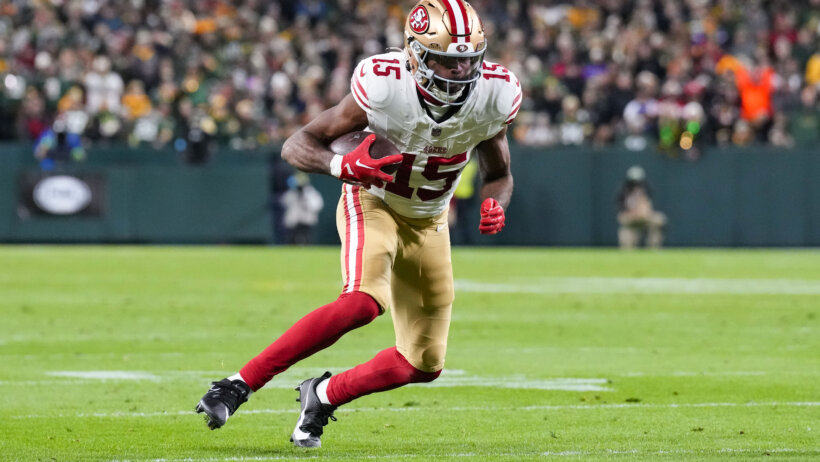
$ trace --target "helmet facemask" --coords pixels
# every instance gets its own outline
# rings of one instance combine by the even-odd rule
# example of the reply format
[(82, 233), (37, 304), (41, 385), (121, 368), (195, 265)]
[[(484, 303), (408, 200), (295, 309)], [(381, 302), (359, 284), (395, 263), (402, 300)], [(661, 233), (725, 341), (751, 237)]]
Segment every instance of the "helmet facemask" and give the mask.
[[(461, 105), (464, 101), (461, 97), (465, 91), (469, 92), (474, 83), (481, 77), (481, 65), (483, 61), (485, 49), (476, 52), (446, 53), (429, 49), (419, 42), (410, 38), (407, 49), (418, 66), (413, 75), (420, 88), (426, 92), (435, 100), (444, 105)], [(445, 69), (452, 69), (458, 67), (467, 67), (466, 77), (462, 79), (450, 79), (439, 75), (427, 65), (429, 61), (433, 61)]]

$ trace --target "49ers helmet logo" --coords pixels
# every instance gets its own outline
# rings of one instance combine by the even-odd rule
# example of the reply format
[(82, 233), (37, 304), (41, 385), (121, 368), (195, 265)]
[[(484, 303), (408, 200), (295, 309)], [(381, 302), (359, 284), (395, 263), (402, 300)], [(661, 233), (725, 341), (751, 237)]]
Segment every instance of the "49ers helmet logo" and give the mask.
[(429, 26), (429, 16), (427, 11), (425, 7), (419, 5), (411, 12), (409, 20), (409, 24), (412, 31), (416, 33), (421, 34), (426, 32)]

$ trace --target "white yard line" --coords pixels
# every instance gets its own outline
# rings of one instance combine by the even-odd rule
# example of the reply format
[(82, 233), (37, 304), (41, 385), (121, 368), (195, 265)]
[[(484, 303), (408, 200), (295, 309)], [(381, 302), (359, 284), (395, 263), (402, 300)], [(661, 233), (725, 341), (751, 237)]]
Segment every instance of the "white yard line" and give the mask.
[(590, 277), (549, 277), (543, 278), (520, 279), (508, 282), (492, 282), (464, 279), (456, 279), (455, 289), (460, 292), (485, 293), (575, 294), (626, 294), (630, 293), (651, 294), (719, 294), (748, 295), (820, 295), (820, 281), (814, 280), (782, 279), (663, 278)]
[[(334, 455), (333, 459), (378, 460), (419, 459), (477, 458), (481, 459), (502, 457), (509, 458), (551, 458), (618, 455), (652, 456), (675, 455), (688, 455), (703, 456), (730, 453), (767, 455), (776, 454), (803, 455), (815, 455), (820, 453), (820, 448), (799, 449), (791, 448), (723, 448), (721, 449), (709, 449), (691, 450), (679, 449), (648, 451), (636, 449), (606, 449), (595, 451), (561, 451), (527, 452), (473, 453), (427, 454), (396, 454), (374, 455)], [(324, 458), (314, 454), (313, 456), (265, 456), (210, 458), (113, 459), (107, 462), (242, 462), (263, 461), (308, 460)]]
[[(340, 408), (337, 412), (341, 413), (362, 412), (415, 412), (419, 411), (442, 412), (487, 412), (561, 410), (600, 410), (704, 408), (733, 407), (737, 408), (780, 407), (820, 407), (820, 402), (806, 401), (808, 402), (751, 402), (743, 403), (721, 402), (652, 404), (653, 403), (625, 403), (574, 405), (538, 405), (514, 407), (473, 406), (459, 407), (427, 407), (421, 406), (399, 407), (365, 408)], [(146, 418), (184, 416), (195, 416), (193, 410), (179, 410), (168, 412), (163, 411), (155, 412), (107, 412), (64, 414), (35, 414), (10, 416), (14, 419), (62, 418)], [(238, 414), (245, 415), (288, 414), (298, 414), (298, 407), (284, 409), (244, 409)]]
[[(409, 386), (421, 386), (441, 388), (470, 387), (574, 391), (578, 392), (591, 391), (614, 391), (607, 386), (608, 380), (604, 378), (530, 378), (523, 376), (495, 377), (485, 377), (470, 375), (464, 370), (447, 370), (434, 383)], [(67, 384), (78, 385), (103, 381), (179, 381), (182, 377), (190, 382), (194, 376), (201, 380), (213, 380), (222, 374), (209, 374), (204, 376), (194, 371), (169, 371), (163, 372), (104, 370), (87, 370), (83, 371), (47, 371), (45, 375), (70, 379), (63, 382), (55, 380), (0, 381), (0, 386), (29, 385), (50, 385)], [(266, 386), (271, 389), (291, 389), (299, 377), (320, 375), (322, 371), (327, 369), (304, 368), (290, 371)], [(334, 367), (329, 370), (345, 370), (345, 367)]]
[[(45, 375), (53, 377), (48, 379), (36, 379), (0, 380), (0, 387), (61, 386), (73, 386), (96, 385), (102, 382), (119, 381), (186, 382), (196, 381), (205, 384), (225, 376), (226, 371), (156, 371), (86, 370), (84, 371), (46, 371)], [(605, 392), (615, 391), (610, 380), (603, 378), (535, 378), (518, 375), (501, 377), (471, 375), (468, 371), (457, 369), (445, 369), (440, 378), (432, 383), (407, 385), (413, 387), (452, 388), (469, 387), (546, 390), (584, 392), (592, 391)], [(770, 375), (768, 371), (669, 371), (661, 373), (652, 373), (640, 371), (630, 371), (611, 375), (610, 377), (628, 379), (647, 377), (752, 377)], [(306, 377), (317, 376), (326, 370), (341, 371), (351, 368), (343, 366), (329, 367), (295, 367), (282, 374), (266, 385), (266, 389), (292, 389), (293, 385)], [(799, 372), (800, 375), (819, 375), (820, 371), (807, 371)]]
[(474, 387), (548, 390), (571, 391), (614, 391), (609, 387), (605, 386), (609, 380), (601, 378), (568, 378), (546, 379), (530, 379), (522, 377), (479, 377), (475, 376), (461, 377), (450, 377), (442, 375), (438, 380), (425, 384), (415, 386), (420, 386), (444, 388), (463, 387), (467, 386)]
[(160, 377), (152, 373), (141, 371), (127, 371), (105, 370), (94, 370), (90, 371), (47, 371), (46, 375), (57, 377), (64, 377), (81, 379), (112, 380), (140, 380), (161, 381)]
[[(615, 391), (608, 384), (609, 380), (602, 378), (531, 378), (523, 376), (495, 377), (474, 376), (462, 369), (445, 369), (440, 378), (434, 382), (423, 384), (412, 384), (408, 386), (434, 387), (438, 388), (473, 387), (576, 391)], [(48, 371), (44, 374), (56, 378), (36, 380), (0, 380), (0, 386), (36, 386), (97, 384), (101, 381), (132, 381), (141, 380), (159, 382), (174, 382), (198, 380), (204, 382), (218, 379), (226, 375), (227, 371), (140, 371), (91, 370), (87, 371)], [(649, 377), (687, 377), (764, 376), (771, 373), (764, 371), (670, 371), (661, 373), (637, 371), (631, 371), (611, 375), (610, 377), (632, 378)], [(325, 370), (338, 371), (350, 369), (344, 365), (331, 367), (291, 368), (266, 385), (267, 389), (291, 389), (295, 383), (307, 377), (321, 375)], [(819, 371), (801, 371), (799, 375), (818, 375)]]
[[(616, 375), (618, 377), (689, 377), (712, 376), (764, 376), (769, 373), (765, 371), (670, 371), (672, 372), (658, 373), (636, 372), (626, 372)], [(816, 375), (813, 371), (811, 375)]]

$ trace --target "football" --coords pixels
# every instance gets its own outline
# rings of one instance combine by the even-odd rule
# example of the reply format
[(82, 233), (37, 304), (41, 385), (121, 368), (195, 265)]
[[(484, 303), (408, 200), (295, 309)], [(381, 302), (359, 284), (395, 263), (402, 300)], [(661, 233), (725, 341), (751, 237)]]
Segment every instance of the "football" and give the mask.
[[(349, 153), (361, 144), (368, 135), (372, 134), (372, 132), (364, 131), (356, 131), (341, 136), (335, 139), (330, 145), (330, 150), (339, 155), (344, 155)], [(370, 147), (369, 154), (373, 159), (379, 159), (390, 155), (401, 154), (401, 151), (391, 142), (386, 137), (376, 134), (376, 139)], [(400, 164), (396, 163), (385, 166), (381, 170), (387, 173), (392, 174), (396, 172)]]

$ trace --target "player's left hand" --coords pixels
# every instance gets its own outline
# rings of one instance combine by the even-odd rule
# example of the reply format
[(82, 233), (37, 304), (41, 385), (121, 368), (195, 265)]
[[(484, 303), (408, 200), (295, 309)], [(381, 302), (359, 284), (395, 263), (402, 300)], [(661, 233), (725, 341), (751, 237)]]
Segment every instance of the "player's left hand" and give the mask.
[(505, 214), (503, 209), (495, 199), (491, 198), (487, 198), (481, 203), (480, 212), (481, 217), (480, 221), (479, 230), (481, 234), (496, 234), (500, 232), (505, 225)]

